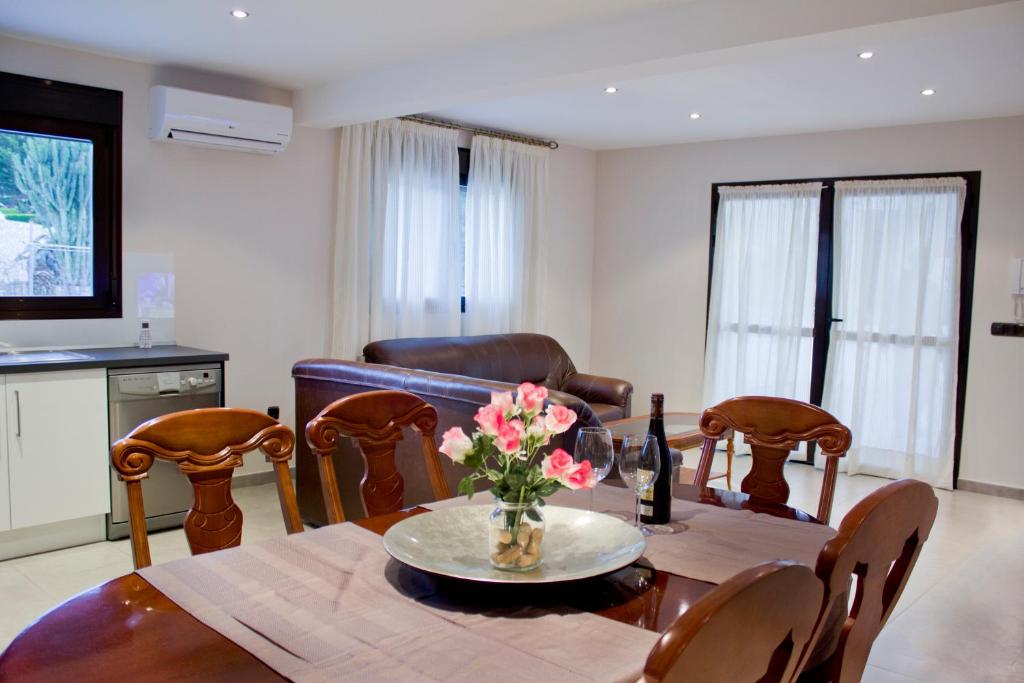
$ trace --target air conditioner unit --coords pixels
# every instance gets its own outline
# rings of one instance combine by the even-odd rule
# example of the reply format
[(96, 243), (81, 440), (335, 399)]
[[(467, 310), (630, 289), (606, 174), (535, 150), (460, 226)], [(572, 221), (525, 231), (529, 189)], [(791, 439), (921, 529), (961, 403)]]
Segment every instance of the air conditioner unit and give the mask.
[(287, 107), (186, 90), (165, 86), (153, 86), (151, 90), (151, 106), (150, 139), (213, 148), (265, 154), (278, 153), (286, 148), (290, 140), (292, 127), (292, 110)]

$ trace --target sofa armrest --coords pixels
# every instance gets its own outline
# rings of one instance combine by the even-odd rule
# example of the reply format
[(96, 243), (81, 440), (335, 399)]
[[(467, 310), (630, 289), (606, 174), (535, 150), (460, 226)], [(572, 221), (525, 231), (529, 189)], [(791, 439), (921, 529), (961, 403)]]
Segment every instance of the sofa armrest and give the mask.
[(561, 389), (565, 392), (576, 396), (589, 403), (603, 403), (623, 407), (625, 411), (625, 417), (629, 416), (630, 401), (633, 390), (633, 385), (623, 380), (582, 373), (577, 373), (570, 376)]

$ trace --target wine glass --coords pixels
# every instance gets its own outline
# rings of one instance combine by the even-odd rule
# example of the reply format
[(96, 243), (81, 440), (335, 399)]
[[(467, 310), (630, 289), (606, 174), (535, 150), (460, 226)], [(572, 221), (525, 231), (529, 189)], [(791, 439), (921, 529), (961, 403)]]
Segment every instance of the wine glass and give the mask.
[[(580, 428), (577, 434), (573, 455), (576, 463), (589, 460), (598, 483), (607, 477), (614, 462), (614, 451), (611, 433), (609, 429), (602, 427), (588, 427)], [(592, 487), (589, 497), (589, 509), (593, 511), (594, 491)]]
[(651, 489), (657, 479), (661, 465), (658, 445), (654, 436), (649, 434), (642, 435), (628, 435), (624, 437), (618, 463), (619, 473), (625, 483), (632, 489), (636, 496), (635, 519), (635, 525), (645, 536), (654, 533), (639, 523), (641, 497)]

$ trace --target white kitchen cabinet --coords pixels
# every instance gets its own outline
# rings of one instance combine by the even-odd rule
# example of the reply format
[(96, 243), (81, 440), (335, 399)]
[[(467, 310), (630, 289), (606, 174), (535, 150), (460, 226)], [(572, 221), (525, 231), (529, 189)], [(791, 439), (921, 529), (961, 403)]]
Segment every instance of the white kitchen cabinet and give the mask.
[(109, 450), (107, 422), (107, 374), (104, 368), (81, 370), (7, 374), (4, 391), (6, 404), (7, 488), (9, 492), (9, 528), (15, 529), (101, 514), (109, 512)]
[[(8, 475), (8, 452), (4, 420), (0, 417), (0, 531), (10, 530), (11, 526)], [(4, 398), (2, 389), (6, 378), (0, 374), (0, 416), (4, 413), (2, 409)]]

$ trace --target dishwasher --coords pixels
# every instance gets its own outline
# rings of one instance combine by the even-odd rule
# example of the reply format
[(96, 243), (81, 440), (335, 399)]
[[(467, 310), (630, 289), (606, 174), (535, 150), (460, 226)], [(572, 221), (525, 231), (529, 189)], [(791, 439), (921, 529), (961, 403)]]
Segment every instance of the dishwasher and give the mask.
[[(222, 365), (217, 364), (138, 368), (112, 369), (108, 371), (109, 435), (112, 444), (146, 421), (170, 413), (184, 410), (221, 406), (223, 401)], [(179, 471), (177, 464), (155, 459), (146, 479), (141, 480), (147, 529), (151, 531), (180, 527), (193, 500), (193, 489), (187, 477)], [(111, 466), (111, 511), (106, 517), (108, 541), (129, 537), (129, 517), (126, 487)]]

